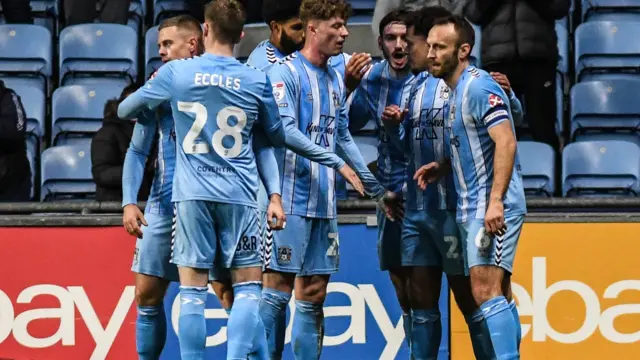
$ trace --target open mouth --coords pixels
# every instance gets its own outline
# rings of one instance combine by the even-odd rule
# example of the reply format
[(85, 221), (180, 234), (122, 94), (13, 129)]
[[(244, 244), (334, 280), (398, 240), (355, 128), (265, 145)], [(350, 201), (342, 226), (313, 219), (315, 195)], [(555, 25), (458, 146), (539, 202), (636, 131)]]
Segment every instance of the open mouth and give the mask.
[(395, 51), (394, 53), (393, 51), (391, 58), (391, 62), (392, 66), (399, 68), (400, 68), (404, 67), (407, 63), (407, 61), (408, 57), (406, 52), (400, 51)]

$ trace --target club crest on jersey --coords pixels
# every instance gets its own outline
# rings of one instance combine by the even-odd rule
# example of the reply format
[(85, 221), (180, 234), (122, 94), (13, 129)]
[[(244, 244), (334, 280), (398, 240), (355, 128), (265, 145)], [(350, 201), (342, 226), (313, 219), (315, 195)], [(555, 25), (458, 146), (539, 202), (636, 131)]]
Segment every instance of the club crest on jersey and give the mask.
[(291, 247), (285, 246), (279, 246), (277, 252), (277, 262), (280, 264), (287, 264), (291, 262), (292, 252), (292, 251)]
[(340, 107), (340, 101), (337, 93), (333, 92), (332, 95), (335, 107), (338, 108)]
[(489, 96), (489, 100), (488, 100), (490, 107), (494, 107), (498, 105), (504, 105), (504, 103), (502, 99), (498, 96), (494, 94), (490, 94)]
[(450, 89), (447, 87), (443, 87), (441, 88), (440, 97), (441, 99), (448, 100), (449, 98), (450, 93)]
[(285, 90), (285, 86), (283, 82), (277, 82), (272, 85), (273, 93), (273, 95), (276, 101), (281, 101), (284, 97)]
[(449, 112), (449, 119), (450, 121), (454, 121), (456, 116), (456, 106), (455, 104), (451, 104)]

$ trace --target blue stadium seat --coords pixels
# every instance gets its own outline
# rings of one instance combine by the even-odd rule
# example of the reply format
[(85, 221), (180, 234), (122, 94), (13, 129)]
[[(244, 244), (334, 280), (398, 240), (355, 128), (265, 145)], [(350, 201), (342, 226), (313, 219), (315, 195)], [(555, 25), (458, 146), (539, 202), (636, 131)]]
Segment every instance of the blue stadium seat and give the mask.
[(61, 145), (66, 145), (79, 142), (86, 142), (102, 125), (105, 104), (107, 100), (119, 97), (122, 90), (122, 87), (105, 85), (97, 86), (93, 86), (71, 85), (58, 88), (54, 91), (52, 99), (52, 127), (51, 142), (54, 146)]
[(35, 25), (26, 25), (13, 24), (9, 25), (0, 25), (0, 74), (3, 79), (12, 79), (6, 82), (8, 86), (14, 86), (20, 84), (32, 87), (36, 87), (46, 93), (47, 84), (52, 74), (52, 47), (51, 34), (46, 28)]
[(265, 23), (257, 23), (255, 24), (247, 24), (244, 28), (244, 35), (240, 42), (234, 47), (234, 56), (239, 60), (245, 63), (249, 56), (259, 43), (270, 38), (270, 29)]
[(357, 146), (366, 164), (377, 161), (378, 153), (378, 139), (374, 136), (353, 136), (353, 139)]
[[(562, 188), (563, 196), (571, 197), (576, 196), (638, 196), (640, 190), (640, 146), (630, 142), (622, 141), (586, 141), (570, 144), (565, 147), (562, 155), (563, 159), (562, 172), (563, 183)], [(631, 161), (621, 161), (621, 159), (628, 159)]]
[(582, 22), (593, 21), (636, 21), (640, 20), (640, 0), (582, 0)]
[(343, 52), (350, 54), (362, 52), (370, 53), (373, 58), (381, 59), (383, 55), (373, 34), (370, 22), (366, 23), (353, 23), (349, 22), (348, 27), (349, 35), (344, 43)]
[(636, 38), (640, 30), (640, 22), (618, 21), (594, 21), (581, 24), (576, 30), (575, 39), (575, 70), (576, 82), (593, 80), (616, 79), (632, 76), (639, 77), (640, 59), (640, 43)]
[(524, 141), (518, 142), (518, 154), (520, 161), (524, 189), (527, 196), (538, 196), (553, 197), (555, 190), (555, 156), (554, 149), (548, 145), (543, 143)]
[(36, 158), (33, 152), (29, 149), (27, 149), (27, 157), (29, 161), (30, 168), (31, 174), (31, 182), (30, 199), (34, 199), (36, 180), (35, 182), (36, 176)]
[(27, 142), (32, 142), (36, 145), (34, 154), (39, 153), (40, 145), (40, 141), (43, 137), (45, 133), (45, 129), (46, 99), (44, 93), (38, 88), (21, 85), (12, 88), (20, 97), (22, 103), (27, 117), (27, 126), (26, 130), (27, 134)]
[(566, 75), (568, 72), (569, 50), (569, 35), (568, 31), (566, 27), (560, 24), (556, 23), (555, 28), (556, 33), (557, 37), (557, 44), (559, 55), (559, 60), (557, 69), (561, 74)]
[(576, 84), (571, 90), (571, 138), (579, 141), (592, 139), (596, 136), (603, 137), (595, 134), (610, 133), (607, 137), (622, 140), (627, 139), (633, 142), (640, 142), (640, 102), (637, 97), (640, 92), (640, 80), (612, 80), (608, 81), (592, 81)]
[(60, 85), (101, 84), (117, 84), (126, 85), (136, 80), (138, 63), (138, 40), (137, 33), (129, 27), (117, 24), (82, 24), (64, 28), (60, 35), (59, 71)]
[(42, 153), (41, 160), (41, 201), (53, 200), (69, 198), (90, 197), (95, 194), (95, 185), (92, 180), (90, 146), (68, 146), (55, 146), (47, 149)]
[(475, 43), (471, 53), (470, 63), (477, 67), (481, 67), (481, 48), (482, 34), (480, 25), (471, 24), (474, 30), (475, 36)]
[(373, 13), (374, 10), (376, 5), (376, 1), (374, 0), (350, 0), (349, 3), (351, 4), (352, 8), (356, 14), (368, 12), (369, 13)]
[[(30, 2), (32, 15), (34, 19), (34, 24), (47, 28), (52, 34), (57, 34), (58, 28), (58, 7), (57, 0), (31, 0)], [(4, 16), (2, 7), (0, 5), (0, 24), (5, 24), (6, 20)]]
[(153, 0), (154, 12), (154, 25), (158, 25), (161, 21), (167, 18), (186, 12), (187, 8), (187, 3), (183, 0)]
[(158, 46), (157, 42), (158, 36), (158, 26), (155, 26), (148, 29), (145, 36), (145, 80), (155, 71), (161, 67), (162, 62), (158, 52)]
[(563, 76), (558, 72), (556, 75), (556, 132), (558, 136), (564, 134), (564, 96), (563, 79), (562, 81)]
[(142, 26), (144, 23), (146, 12), (146, 0), (131, 0), (129, 6), (129, 17), (127, 25), (133, 29), (138, 33), (142, 30)]

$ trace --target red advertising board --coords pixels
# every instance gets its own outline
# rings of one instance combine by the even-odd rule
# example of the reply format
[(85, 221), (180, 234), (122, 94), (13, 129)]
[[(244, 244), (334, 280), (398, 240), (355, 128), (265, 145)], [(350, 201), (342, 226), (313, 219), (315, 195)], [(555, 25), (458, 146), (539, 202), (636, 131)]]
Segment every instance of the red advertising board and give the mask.
[(3, 252), (0, 263), (0, 358), (49, 360), (120, 359), (131, 359), (135, 351), (135, 334), (134, 279), (130, 270), (135, 240), (120, 227), (103, 227), (99, 228), (0, 228), (0, 240)]

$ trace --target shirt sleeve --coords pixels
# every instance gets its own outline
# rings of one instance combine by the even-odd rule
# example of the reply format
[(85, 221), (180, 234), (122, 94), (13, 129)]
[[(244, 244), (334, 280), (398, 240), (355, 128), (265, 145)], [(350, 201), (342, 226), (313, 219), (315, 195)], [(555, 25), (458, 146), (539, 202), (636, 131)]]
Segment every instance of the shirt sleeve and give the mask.
[[(350, 94), (346, 102), (349, 113), (349, 130), (352, 132), (359, 132), (372, 118), (372, 114), (369, 107), (369, 103), (366, 89), (362, 85), (362, 83), (354, 92)], [(366, 81), (366, 78), (362, 78), (362, 82)]]
[(473, 81), (468, 90), (469, 108), (471, 114), (476, 122), (490, 128), (510, 119), (510, 115), (508, 107), (503, 100), (508, 98), (505, 93), (493, 79), (484, 78)]
[(260, 124), (254, 128), (253, 137), (253, 148), (256, 158), (256, 162), (259, 174), (262, 181), (269, 196), (276, 194), (281, 194), (279, 170), (274, 150), (261, 125)]
[(173, 69), (170, 63), (161, 67), (154, 78), (149, 80), (140, 88), (121, 102), (118, 108), (118, 117), (122, 119), (130, 118), (136, 115), (145, 108), (153, 109), (164, 102), (170, 100), (171, 96)]
[(157, 122), (153, 110), (146, 110), (139, 116), (139, 120), (134, 127), (133, 134), (125, 158), (123, 168), (122, 179), (123, 199), (122, 206), (137, 203), (139, 190), (143, 181), (145, 171), (146, 161), (151, 151), (157, 128)]
[(272, 87), (272, 96), (275, 100), (280, 116), (288, 116), (296, 120), (298, 115), (298, 100), (299, 86), (288, 66), (282, 63), (272, 66), (268, 74)]
[(358, 175), (362, 182), (366, 193), (371, 197), (376, 198), (383, 195), (385, 191), (383, 187), (379, 183), (373, 174), (371, 173), (351, 135), (348, 128), (348, 111), (344, 105), (340, 111), (340, 115), (337, 132), (338, 135), (336, 143), (337, 146), (336, 153), (343, 158)]
[[(523, 109), (521, 103), (513, 91), (510, 91), (509, 95), (509, 99), (511, 112), (514, 122), (514, 123), (518, 124), (523, 123), (523, 114), (524, 116)], [(561, 107), (561, 104), (557, 105)]]
[(266, 77), (262, 95), (259, 117), (259, 121), (266, 135), (272, 143), (273, 145), (278, 146), (284, 145), (285, 135), (283, 126), (276, 102), (272, 93), (273, 89), (272, 85), (268, 77)]
[(338, 170), (346, 163), (341, 158), (334, 153), (322, 147), (315, 144), (299, 130), (295, 121), (293, 118), (286, 116), (282, 118), (285, 128), (286, 137), (285, 142), (287, 148), (293, 151), (297, 154), (310, 160), (332, 168)]

